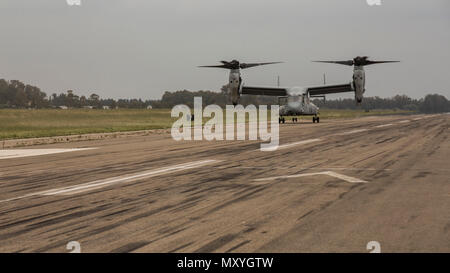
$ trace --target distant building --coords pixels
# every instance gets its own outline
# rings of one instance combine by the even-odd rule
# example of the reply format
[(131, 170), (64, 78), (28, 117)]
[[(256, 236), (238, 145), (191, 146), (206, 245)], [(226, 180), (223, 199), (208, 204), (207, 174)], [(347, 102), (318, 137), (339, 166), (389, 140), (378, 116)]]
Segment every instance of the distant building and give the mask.
[(67, 110), (69, 108), (66, 106), (58, 106), (59, 109)]
[(92, 109), (95, 107), (91, 106), (83, 106), (84, 109)]
[(105, 110), (109, 110), (110, 108), (110, 106), (103, 106), (102, 108)]
[(147, 109), (152, 109), (152, 107), (153, 106), (149, 105), (148, 104)]

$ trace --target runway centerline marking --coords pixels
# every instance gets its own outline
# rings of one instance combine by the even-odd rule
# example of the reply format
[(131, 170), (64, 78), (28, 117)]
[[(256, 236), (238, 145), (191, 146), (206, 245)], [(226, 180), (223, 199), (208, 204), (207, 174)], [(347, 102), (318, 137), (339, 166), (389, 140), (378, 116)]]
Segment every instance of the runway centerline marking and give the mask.
[(392, 126), (394, 125), (391, 123), (387, 124), (384, 124), (376, 126), (373, 127), (375, 128), (382, 128)]
[(340, 179), (350, 183), (367, 183), (369, 182), (358, 178), (352, 177), (334, 172), (332, 171), (326, 171), (324, 172), (306, 173), (302, 174), (292, 175), (280, 176), (265, 178), (255, 179), (254, 181), (258, 182), (271, 181), (281, 179), (286, 179), (302, 177), (313, 176), (322, 175), (326, 175)]
[(203, 166), (220, 162), (220, 160), (203, 160), (189, 163), (180, 164), (176, 165), (129, 175), (122, 176), (98, 180), (91, 182), (65, 187), (43, 191), (28, 194), (18, 197), (2, 200), (0, 200), (0, 203), (4, 202), (13, 201), (30, 197), (37, 196), (67, 195), (71, 195), (96, 189), (101, 188), (115, 184), (130, 182), (161, 175), (201, 167)]
[[(311, 170), (339, 170), (360, 171), (391, 171), (394, 169), (385, 168), (387, 169), (367, 168), (361, 168), (341, 167), (304, 167), (298, 166), (300, 171)], [(266, 166), (268, 167), (262, 166), (248, 167), (242, 166), (234, 167), (234, 168), (249, 169), (269, 169), (284, 170), (288, 170), (293, 168), (291, 167), (280, 167)]]
[(399, 123), (407, 123), (411, 121), (409, 120), (403, 120), (401, 121), (397, 122)]
[(92, 150), (98, 148), (81, 148), (63, 149), (59, 149), (55, 148), (57, 149), (14, 149), (0, 150), (0, 160), (3, 159), (7, 159), (18, 158), (36, 156), (54, 154), (70, 152), (83, 151)]
[(315, 139), (310, 139), (294, 142), (281, 145), (280, 144), (276, 150), (270, 149), (257, 149), (257, 151), (275, 151), (284, 149), (296, 146), (303, 145), (320, 141), (322, 141), (322, 139), (318, 138), (313, 138)]
[(368, 131), (368, 129), (356, 129), (354, 130), (341, 133), (336, 134), (338, 135), (346, 135), (358, 133)]

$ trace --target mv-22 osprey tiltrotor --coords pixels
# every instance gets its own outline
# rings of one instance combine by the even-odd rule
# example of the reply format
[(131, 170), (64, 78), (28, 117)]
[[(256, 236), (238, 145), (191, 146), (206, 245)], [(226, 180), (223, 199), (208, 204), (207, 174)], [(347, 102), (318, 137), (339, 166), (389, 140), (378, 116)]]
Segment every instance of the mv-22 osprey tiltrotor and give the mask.
[(245, 86), (243, 82), (240, 71), (240, 69), (244, 69), (257, 66), (281, 63), (279, 62), (253, 63), (245, 64), (233, 59), (231, 62), (221, 61), (222, 65), (208, 66), (200, 66), (203, 67), (222, 68), (230, 70), (229, 81), (227, 86), (233, 105), (237, 105), (241, 94), (246, 95), (254, 95), (277, 96), (280, 107), (279, 114), (280, 116), (279, 123), (285, 123), (285, 116), (292, 116), (292, 122), (298, 122), (297, 116), (308, 115), (313, 117), (313, 123), (320, 122), (319, 113), (319, 108), (310, 101), (310, 98), (324, 98), (326, 94), (349, 92), (355, 92), (355, 99), (357, 103), (361, 103), (365, 89), (365, 74), (362, 66), (379, 63), (394, 62), (392, 61), (383, 61), (379, 62), (367, 60), (367, 57), (357, 57), (349, 61), (328, 62), (330, 61), (319, 61), (321, 62), (334, 63), (346, 65), (354, 65), (353, 81), (344, 84), (324, 85), (317, 86), (284, 88), (285, 87)]

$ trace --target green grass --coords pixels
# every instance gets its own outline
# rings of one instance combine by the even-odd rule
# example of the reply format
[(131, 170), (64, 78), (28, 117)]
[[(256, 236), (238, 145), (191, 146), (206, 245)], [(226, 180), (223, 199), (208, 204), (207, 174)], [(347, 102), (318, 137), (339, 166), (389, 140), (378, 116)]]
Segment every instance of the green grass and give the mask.
[(171, 128), (171, 123), (177, 119), (170, 118), (170, 110), (166, 109), (144, 110), (139, 109), (135, 110), (131, 109), (107, 110), (75, 109), (66, 110), (48, 109), (32, 110), (2, 109), (0, 112), (0, 139), (32, 138), (37, 137), (69, 135), (78, 134), (142, 130), (166, 128)]
[[(54, 109), (27, 110), (17, 109), (0, 109), (0, 140), (55, 136), (93, 133), (97, 133), (145, 130), (170, 128), (172, 124), (177, 118), (170, 118), (171, 109), (154, 109), (150, 110), (136, 109), (99, 110), (83, 109), (58, 110)], [(321, 119), (334, 118), (349, 118), (362, 116), (381, 115), (404, 114), (410, 114), (414, 112), (387, 110), (375, 110), (368, 112), (361, 110), (332, 110), (322, 109), (320, 115)], [(302, 117), (302, 119), (310, 119), (310, 117)]]
[(396, 115), (412, 114), (416, 113), (412, 111), (400, 110), (370, 110), (370, 112), (366, 112), (363, 110), (347, 110), (327, 109), (320, 109), (320, 117), (324, 119), (331, 118), (335, 119), (336, 118), (353, 118), (367, 116), (375, 116), (392, 115)]

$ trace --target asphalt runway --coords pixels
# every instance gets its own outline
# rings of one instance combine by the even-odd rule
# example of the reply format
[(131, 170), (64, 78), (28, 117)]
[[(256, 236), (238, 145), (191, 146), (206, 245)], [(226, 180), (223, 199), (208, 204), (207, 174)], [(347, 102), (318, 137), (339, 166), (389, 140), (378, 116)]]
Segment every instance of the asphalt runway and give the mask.
[(382, 252), (450, 252), (450, 146), (449, 135), (450, 115), (418, 115), (410, 116), (367, 117), (358, 119), (322, 120), (320, 124), (304, 121), (299, 124), (280, 125), (280, 150), (262, 153), (259, 141), (174, 141), (169, 134), (165, 134), (37, 146), (30, 148), (0, 151), (0, 252), (70, 252), (65, 248), (70, 241), (79, 241), (82, 252), (370, 252), (365, 248), (370, 241), (378, 241)]

